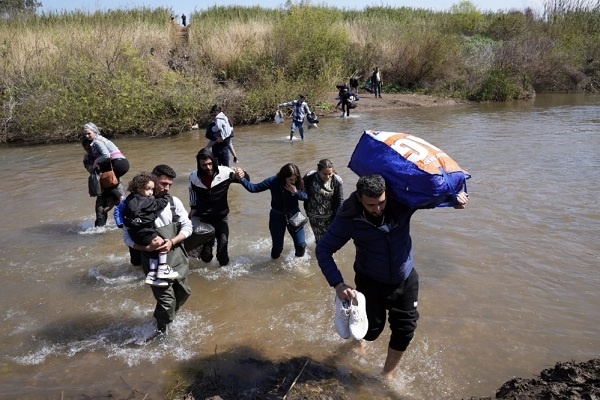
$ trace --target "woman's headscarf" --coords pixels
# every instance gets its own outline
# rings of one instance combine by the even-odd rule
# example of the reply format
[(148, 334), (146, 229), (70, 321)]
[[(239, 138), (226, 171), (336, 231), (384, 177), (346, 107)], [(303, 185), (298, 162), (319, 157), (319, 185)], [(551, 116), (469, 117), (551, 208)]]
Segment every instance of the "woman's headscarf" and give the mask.
[(98, 127), (93, 123), (91, 122), (87, 122), (89, 123), (84, 124), (82, 128), (82, 130), (88, 129), (92, 131), (97, 135), (101, 135), (101, 134)]

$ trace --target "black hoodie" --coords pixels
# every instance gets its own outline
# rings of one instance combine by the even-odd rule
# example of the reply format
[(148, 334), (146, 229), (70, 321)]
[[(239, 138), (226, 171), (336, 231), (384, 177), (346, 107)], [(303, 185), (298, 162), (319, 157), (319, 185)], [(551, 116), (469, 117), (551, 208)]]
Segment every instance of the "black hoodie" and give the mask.
[[(237, 182), (233, 170), (225, 166), (219, 166), (211, 151), (206, 149), (201, 149), (196, 156), (197, 164), (197, 171), (193, 171), (189, 176), (190, 185), (189, 189), (190, 197), (190, 206), (192, 210), (196, 210), (195, 216), (204, 217), (223, 218), (228, 215), (229, 211), (228, 200), (228, 189), (232, 181)], [(202, 170), (199, 164), (201, 155), (207, 155), (213, 163), (213, 169), (214, 175), (210, 187), (206, 187), (200, 179), (199, 174)]]

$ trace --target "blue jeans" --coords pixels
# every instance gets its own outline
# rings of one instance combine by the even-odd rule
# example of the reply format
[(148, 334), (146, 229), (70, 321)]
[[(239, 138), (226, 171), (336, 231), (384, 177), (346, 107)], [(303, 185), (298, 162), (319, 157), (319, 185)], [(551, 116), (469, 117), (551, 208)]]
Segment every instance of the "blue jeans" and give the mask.
[(272, 240), (271, 258), (275, 259), (279, 258), (283, 250), (284, 241), (284, 237), (286, 229), (290, 234), (294, 242), (295, 256), (300, 257), (304, 256), (306, 245), (304, 227), (295, 232), (287, 228), (287, 223), (285, 215), (271, 210), (269, 217), (269, 228)]
[(290, 134), (290, 140), (293, 136), (294, 132), (297, 126), (299, 128), (299, 132), (302, 140), (303, 138), (304, 140), (304, 134), (303, 121), (299, 121), (294, 119), (292, 121), (290, 129), (291, 129)]
[(230, 167), (230, 154), (228, 146), (228, 140), (221, 142), (215, 143), (212, 148), (213, 155), (219, 164), (225, 166)]
[(381, 82), (379, 81), (377, 81), (373, 83), (373, 91), (375, 95), (375, 97), (381, 97)]

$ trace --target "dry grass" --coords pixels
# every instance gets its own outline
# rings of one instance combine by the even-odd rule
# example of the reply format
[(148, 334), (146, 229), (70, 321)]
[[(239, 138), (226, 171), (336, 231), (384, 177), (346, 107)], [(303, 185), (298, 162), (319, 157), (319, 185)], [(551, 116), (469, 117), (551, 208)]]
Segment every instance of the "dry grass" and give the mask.
[(191, 41), (198, 49), (200, 54), (204, 55), (216, 68), (224, 68), (236, 60), (242, 59), (250, 54), (264, 54), (268, 52), (269, 40), (270, 35), (273, 28), (273, 23), (262, 21), (233, 21), (224, 29), (219, 28), (213, 30), (212, 26), (197, 27), (195, 26), (191, 27), (192, 35)]

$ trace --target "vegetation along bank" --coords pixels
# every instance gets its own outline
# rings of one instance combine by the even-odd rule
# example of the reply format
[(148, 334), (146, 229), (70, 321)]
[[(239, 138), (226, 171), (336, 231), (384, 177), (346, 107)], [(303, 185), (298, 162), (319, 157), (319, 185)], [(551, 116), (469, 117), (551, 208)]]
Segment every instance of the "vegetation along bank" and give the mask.
[(306, 92), (310, 106), (320, 113), (330, 112), (333, 105), (327, 98), (336, 85), (358, 75), (363, 86), (375, 65), (383, 72), (384, 94), (411, 92), (476, 101), (505, 101), (529, 96), (538, 91), (597, 91), (600, 81), (600, 3), (583, 0), (545, 0), (540, 10), (527, 9), (498, 12), (482, 11), (466, 0), (443, 12), (410, 8), (370, 7), (357, 11), (291, 3), (280, 10), (255, 7), (215, 7), (191, 14), (187, 28), (170, 20), (171, 10), (165, 8), (35, 14), (35, 7), (28, 12), (0, 10), (0, 143), (38, 143), (78, 141), (82, 123), (93, 120), (107, 135), (136, 134), (153, 136), (177, 134), (197, 123), (205, 127), (212, 104), (221, 103), (235, 126), (272, 120), (276, 105)]

